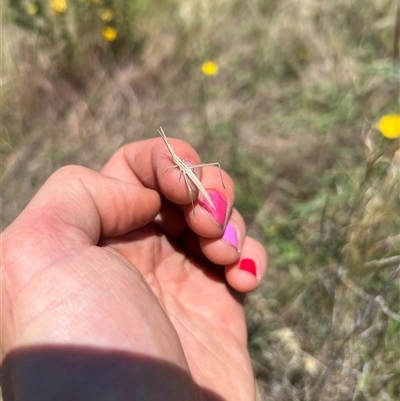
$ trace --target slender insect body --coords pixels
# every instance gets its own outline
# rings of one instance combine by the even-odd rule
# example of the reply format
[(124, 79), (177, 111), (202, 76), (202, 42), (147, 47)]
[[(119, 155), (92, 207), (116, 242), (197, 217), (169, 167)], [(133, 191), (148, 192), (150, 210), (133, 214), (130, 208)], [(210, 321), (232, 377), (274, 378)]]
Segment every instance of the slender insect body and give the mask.
[(194, 171), (197, 168), (205, 167), (210, 166), (218, 166), (222, 183), (225, 189), (225, 186), (222, 177), (220, 166), (218, 162), (202, 164), (190, 166), (186, 165), (176, 154), (171, 146), (168, 142), (166, 135), (161, 126), (158, 131), (164, 142), (168, 150), (175, 165), (170, 167), (165, 171), (167, 171), (173, 168), (178, 168), (180, 171), (180, 178), (183, 174), (184, 179), (190, 195), (193, 209), (194, 213), (193, 189), (192, 184), (200, 192), (211, 206), (216, 210), (215, 206), (212, 201), (209, 195)]

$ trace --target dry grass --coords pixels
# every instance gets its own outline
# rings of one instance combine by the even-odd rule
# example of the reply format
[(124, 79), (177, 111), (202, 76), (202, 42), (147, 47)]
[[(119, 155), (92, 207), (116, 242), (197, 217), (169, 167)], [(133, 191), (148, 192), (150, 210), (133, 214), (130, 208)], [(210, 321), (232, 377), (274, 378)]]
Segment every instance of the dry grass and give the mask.
[[(398, 111), (399, 81), (392, 71), (391, 51), (396, 3), (389, 0), (323, 2), (315, 0), (293, 1), (221, 0), (174, 3), (167, 2), (163, 13), (157, 11), (157, 1), (139, 21), (137, 28), (145, 44), (139, 53), (105, 58), (89, 52), (75, 69), (66, 69), (53, 53), (39, 46), (36, 39), (7, 21), (3, 23), (2, 64), (1, 200), (3, 229), (15, 218), (48, 176), (58, 167), (75, 162), (98, 170), (118, 147), (127, 142), (157, 135), (156, 128), (162, 124), (168, 135), (184, 138), (197, 148), (204, 161), (218, 160), (237, 180), (237, 207), (245, 215), (250, 233), (264, 243), (270, 256), (270, 273), (261, 289), (248, 297), (249, 345), (263, 400), (400, 400), (399, 333), (399, 186), (400, 156), (397, 143), (385, 141), (372, 126), (383, 113)], [(220, 65), (220, 74), (214, 77), (201, 76), (200, 64), (211, 57)]]

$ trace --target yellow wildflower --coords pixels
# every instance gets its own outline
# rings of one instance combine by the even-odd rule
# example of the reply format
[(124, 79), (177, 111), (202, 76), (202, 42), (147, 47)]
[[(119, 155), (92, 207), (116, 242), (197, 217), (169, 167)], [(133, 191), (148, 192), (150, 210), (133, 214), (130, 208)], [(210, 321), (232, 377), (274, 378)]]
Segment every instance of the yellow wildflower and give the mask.
[(39, 9), (38, 5), (34, 3), (29, 3), (26, 8), (26, 12), (31, 15), (36, 15), (39, 10)]
[(114, 12), (112, 10), (108, 9), (101, 9), (100, 13), (100, 17), (102, 21), (107, 22), (109, 22), (114, 19)]
[(66, 12), (67, 8), (67, 0), (50, 0), (50, 4), (49, 2), (50, 8), (51, 8), (58, 14), (62, 14)]
[(111, 42), (115, 40), (117, 36), (117, 31), (115, 28), (111, 27), (108, 26), (103, 29), (102, 34), (103, 38), (108, 41)]
[(206, 61), (202, 64), (201, 69), (204, 75), (211, 76), (217, 75), (219, 72), (219, 66), (214, 62), (209, 60), (207, 61)]
[(274, 224), (270, 226), (269, 229), (270, 234), (275, 235), (279, 234), (280, 230), (280, 227), (277, 225)]
[(387, 138), (392, 139), (399, 138), (400, 134), (400, 115), (398, 114), (387, 114), (389, 115), (384, 115), (379, 121), (377, 125), (378, 130)]

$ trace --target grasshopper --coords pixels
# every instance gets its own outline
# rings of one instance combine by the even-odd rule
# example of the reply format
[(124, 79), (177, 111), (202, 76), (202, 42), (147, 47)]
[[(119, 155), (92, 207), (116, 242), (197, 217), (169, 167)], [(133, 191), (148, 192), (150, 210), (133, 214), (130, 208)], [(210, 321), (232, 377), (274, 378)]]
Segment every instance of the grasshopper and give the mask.
[(212, 166), (218, 166), (222, 184), (225, 189), (225, 186), (223, 181), (222, 176), (220, 165), (218, 162), (202, 164), (190, 166), (187, 165), (178, 157), (168, 141), (166, 135), (161, 127), (157, 130), (166, 145), (168, 150), (175, 165), (168, 168), (165, 172), (173, 168), (178, 168), (180, 171), (180, 176), (184, 175), (183, 176), (190, 195), (194, 214), (193, 188), (193, 184), (197, 189), (204, 197), (211, 206), (216, 210), (215, 206), (206, 190), (197, 176), (194, 172), (194, 169), (203, 167)]

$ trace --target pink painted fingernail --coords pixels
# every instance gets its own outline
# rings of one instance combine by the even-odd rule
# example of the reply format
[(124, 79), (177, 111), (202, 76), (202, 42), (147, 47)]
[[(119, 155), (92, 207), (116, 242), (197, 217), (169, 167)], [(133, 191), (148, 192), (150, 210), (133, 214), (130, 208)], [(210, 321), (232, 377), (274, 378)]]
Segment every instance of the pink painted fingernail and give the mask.
[(203, 197), (199, 201), (200, 205), (214, 218), (217, 223), (223, 226), (225, 222), (227, 209), (227, 203), (226, 199), (224, 195), (217, 191), (210, 191), (208, 193), (215, 207), (215, 210), (210, 203)]
[(234, 225), (230, 223), (228, 223), (222, 236), (222, 239), (226, 241), (236, 248), (237, 250), (238, 248), (238, 237), (236, 229)]
[(256, 277), (256, 266), (255, 262), (252, 259), (248, 258), (244, 258), (246, 259), (242, 259), (240, 263), (239, 269), (242, 270), (246, 271), (252, 274)]

